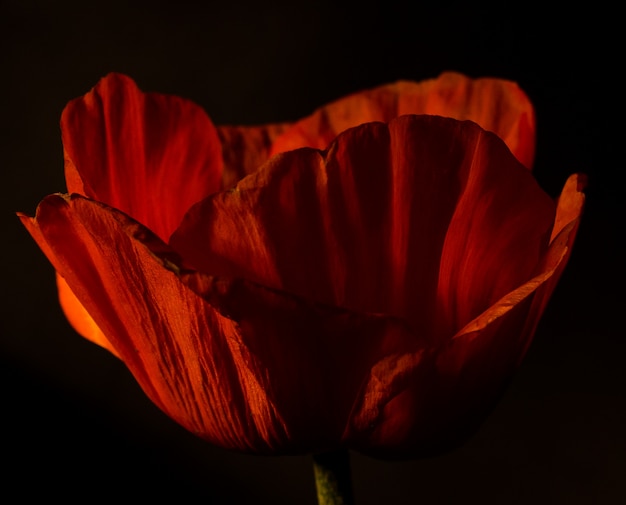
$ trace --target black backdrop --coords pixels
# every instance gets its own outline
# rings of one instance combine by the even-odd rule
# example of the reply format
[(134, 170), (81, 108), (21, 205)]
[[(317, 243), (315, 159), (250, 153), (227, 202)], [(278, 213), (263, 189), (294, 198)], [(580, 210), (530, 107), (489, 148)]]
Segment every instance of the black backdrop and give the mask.
[(17, 210), (32, 213), (43, 195), (64, 190), (59, 120), (65, 102), (86, 92), (104, 75), (113, 70), (131, 75), (143, 89), (182, 95), (202, 105), (216, 123), (246, 124), (297, 119), (343, 94), (399, 79), (421, 80), (451, 69), (475, 76), (489, 75), (516, 80), (536, 103), (538, 121), (538, 149), (534, 173), (549, 194), (556, 196), (569, 173), (583, 171), (590, 177), (587, 208), (572, 259), (540, 325), (530, 353), (502, 401), (473, 439), (457, 451), (431, 460), (391, 463), (352, 456), (357, 504), (613, 504), (626, 502), (625, 388), (623, 310), (624, 250), (617, 233), (623, 230), (620, 178), (625, 164), (616, 155), (620, 95), (618, 35), (613, 31), (617, 14), (598, 6), (558, 11), (531, 4), (505, 2), (487, 7), (463, 2), (402, 3), (391, 0), (348, 5), (322, 0), (268, 5), (230, 1), (217, 5), (179, 1), (44, 2), (1, 0), (2, 74), (0, 78), (3, 260), (0, 349), (2, 444), (1, 492), (22, 501), (55, 499), (92, 503), (101, 498), (213, 503), (315, 504), (311, 464), (309, 457), (260, 457), (230, 453), (200, 441), (169, 420), (146, 399), (120, 361), (74, 334), (57, 306), (52, 268), (13, 214)]

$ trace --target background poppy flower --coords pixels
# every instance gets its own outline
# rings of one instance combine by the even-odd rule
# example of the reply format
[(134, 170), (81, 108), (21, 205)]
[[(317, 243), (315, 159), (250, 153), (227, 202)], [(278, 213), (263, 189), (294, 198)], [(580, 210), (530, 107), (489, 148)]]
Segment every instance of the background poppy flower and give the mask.
[[(251, 149), (247, 133), (229, 144), (199, 108), (179, 98), (141, 93), (129, 78), (112, 73), (84, 97), (68, 104), (62, 120), (68, 194), (45, 197), (34, 218), (20, 217), (57, 270), (62, 306), (79, 332), (120, 356), (153, 402), (191, 432), (223, 447), (260, 453), (298, 453), (346, 447), (383, 457), (413, 457), (436, 452), (461, 441), (491, 407), (525, 352), (547, 300), (569, 256), (583, 202), (581, 176), (571, 176), (557, 205), (543, 192), (520, 161), (532, 162), (533, 109), (515, 85), (494, 80), (471, 81), (455, 73), (421, 85), (401, 83), (336, 102), (299, 123), (281, 128), (265, 127), (265, 140)], [(219, 191), (223, 160), (236, 149), (252, 160), (279, 151), (229, 191)], [(473, 123), (434, 115), (404, 115), (403, 102), (436, 104), (435, 111), (479, 118), (507, 138), (520, 162), (498, 136)], [(324, 145), (334, 135), (333, 117), (341, 127), (366, 119), (385, 119), (346, 129), (323, 150), (308, 147), (284, 152), (296, 143)], [(383, 105), (374, 113), (359, 104), (362, 100)], [(496, 108), (484, 105), (496, 88)]]

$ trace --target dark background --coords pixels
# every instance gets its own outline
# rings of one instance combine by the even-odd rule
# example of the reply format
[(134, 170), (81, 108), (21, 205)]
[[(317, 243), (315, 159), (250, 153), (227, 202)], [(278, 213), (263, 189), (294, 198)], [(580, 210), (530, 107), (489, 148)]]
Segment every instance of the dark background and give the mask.
[(144, 90), (178, 94), (201, 104), (216, 123), (247, 124), (293, 120), (346, 93), (400, 79), (422, 80), (453, 69), (474, 77), (488, 75), (516, 80), (535, 102), (538, 121), (538, 148), (534, 174), (547, 192), (555, 197), (569, 174), (579, 170), (589, 176), (587, 207), (571, 261), (540, 325), (533, 346), (504, 398), (476, 435), (463, 448), (431, 460), (391, 463), (353, 455), (353, 467), (357, 505), (406, 504), (626, 504), (624, 286), (624, 248), (618, 236), (624, 230), (621, 178), (626, 167), (618, 151), (617, 119), (624, 85), (617, 72), (623, 64), (614, 20), (619, 16), (598, 4), (558, 11), (541, 4), (503, 2), (497, 7), (460, 2), (402, 3), (391, 0), (350, 5), (324, 1), (266, 5), (226, 1), (220, 4), (184, 2), (35, 2), (27, 0), (0, 1), (1, 65), (2, 287), (0, 350), (2, 493), (22, 501), (59, 500), (92, 503), (104, 498), (209, 503), (315, 504), (315, 492), (309, 457), (259, 457), (231, 453), (201, 442), (168, 419), (147, 400), (121, 362), (78, 336), (65, 321), (57, 302), (52, 268), (15, 217), (14, 211), (33, 213), (42, 196), (65, 189), (58, 122), (65, 102), (86, 92), (104, 75), (113, 70), (131, 75)]

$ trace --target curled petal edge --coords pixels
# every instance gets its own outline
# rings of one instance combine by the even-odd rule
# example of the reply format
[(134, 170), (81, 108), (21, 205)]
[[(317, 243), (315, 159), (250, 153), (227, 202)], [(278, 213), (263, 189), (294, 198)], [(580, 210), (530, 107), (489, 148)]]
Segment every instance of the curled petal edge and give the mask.
[[(420, 380), (439, 382), (444, 378), (439, 375), (458, 374), (467, 359), (466, 352), (481, 352), (473, 345), (483, 338), (491, 338), (487, 330), (532, 296), (529, 310), (518, 340), (510, 342), (511, 349), (517, 349), (516, 364), (520, 363), (529, 345), (542, 312), (570, 255), (584, 205), (585, 175), (575, 174), (568, 178), (559, 200), (555, 221), (553, 237), (547, 252), (538, 268), (539, 273), (527, 282), (503, 297), (495, 304), (456, 333), (450, 341), (444, 342), (439, 347), (403, 355), (391, 356), (373, 368), (368, 380), (364, 385), (361, 398), (376, 398), (366, 409), (356, 404), (351, 417), (352, 424), (346, 427), (343, 438), (348, 439), (356, 432), (358, 439), (369, 431), (373, 432), (385, 423), (385, 407), (405, 391), (418, 386)], [(392, 366), (399, 370), (390, 378), (385, 375), (385, 370)], [(434, 377), (428, 378), (428, 373), (435, 373)], [(447, 364), (440, 363), (442, 357)]]
[(571, 249), (576, 236), (584, 206), (585, 197), (582, 191), (586, 185), (586, 177), (581, 174), (574, 174), (568, 178), (558, 201), (555, 222), (548, 250), (538, 269), (539, 273), (529, 281), (505, 296), (455, 334), (452, 340), (461, 339), (472, 339), (479, 335), (480, 331), (497, 319), (503, 316), (546, 283), (547, 290), (534, 303), (535, 315), (537, 320), (543, 309), (571, 253)]

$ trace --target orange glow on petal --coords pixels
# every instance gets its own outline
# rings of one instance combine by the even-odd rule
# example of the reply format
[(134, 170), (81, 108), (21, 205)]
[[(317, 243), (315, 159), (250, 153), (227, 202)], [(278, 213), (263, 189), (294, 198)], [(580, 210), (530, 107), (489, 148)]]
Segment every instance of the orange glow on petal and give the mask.
[(281, 136), (277, 138), (272, 148), (272, 153), (282, 152), (300, 147), (312, 147), (324, 150), (336, 136), (347, 129), (366, 122), (377, 121), (389, 122), (396, 117), (407, 114), (420, 114), (437, 115), (462, 120), (471, 120), (502, 138), (513, 153), (525, 167), (532, 168), (535, 151), (535, 115), (533, 106), (529, 99), (516, 83), (502, 79), (490, 78), (472, 79), (456, 72), (444, 72), (439, 77), (419, 82), (400, 81), (349, 95), (322, 107), (309, 116), (297, 122)]
[(58, 274), (56, 275), (59, 300), (65, 315), (72, 326), (80, 335), (94, 343), (106, 349), (119, 358), (118, 354), (96, 323), (76, 297), (63, 278)]
[(557, 210), (555, 222), (551, 237), (551, 241), (570, 223), (579, 219), (581, 215), (584, 206), (585, 198), (583, 191), (587, 184), (587, 179), (585, 175), (581, 174), (573, 174), (567, 180), (557, 202)]

